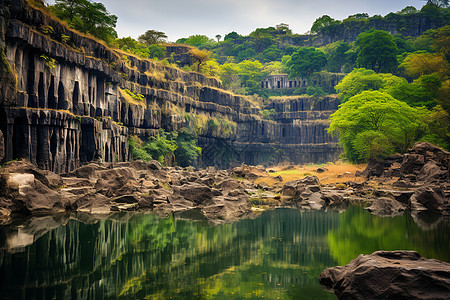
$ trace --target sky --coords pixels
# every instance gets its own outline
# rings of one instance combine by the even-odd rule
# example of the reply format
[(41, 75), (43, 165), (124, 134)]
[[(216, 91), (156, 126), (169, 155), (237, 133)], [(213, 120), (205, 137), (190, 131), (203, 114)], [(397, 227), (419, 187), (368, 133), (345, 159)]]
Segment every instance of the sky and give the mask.
[(214, 39), (218, 33), (223, 37), (228, 33), (235, 31), (242, 35), (246, 35), (258, 28), (264, 28), (283, 23), (288, 24), (294, 33), (302, 34), (308, 31), (315, 20), (325, 14), (337, 20), (342, 20), (351, 15), (358, 13), (367, 13), (371, 16), (376, 15), (384, 16), (391, 12), (396, 12), (408, 6), (413, 6), (419, 9), (427, 2), (423, 0), (93, 0), (103, 3), (111, 14), (118, 16), (118, 20), (116, 28), (119, 37), (131, 37), (136, 38), (147, 30), (151, 29), (164, 32), (168, 37), (168, 41), (175, 42), (177, 39), (197, 34), (202, 34)]

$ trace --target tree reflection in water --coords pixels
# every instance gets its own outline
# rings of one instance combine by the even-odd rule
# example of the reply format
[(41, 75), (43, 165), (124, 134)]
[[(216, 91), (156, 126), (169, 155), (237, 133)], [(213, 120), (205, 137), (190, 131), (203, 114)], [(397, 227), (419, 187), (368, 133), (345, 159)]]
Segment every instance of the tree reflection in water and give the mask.
[[(44, 299), (55, 298), (90, 299), (120, 298), (155, 299), (239, 299), (246, 298), (291, 299), (296, 298), (335, 299), (334, 295), (322, 290), (317, 281), (317, 277), (324, 268), (344, 263), (362, 253), (368, 253), (380, 249), (412, 249), (423, 251), (423, 255), (447, 260), (448, 226), (443, 225), (425, 232), (415, 224), (409, 215), (393, 218), (377, 218), (359, 208), (352, 208), (340, 215), (336, 212), (301, 212), (297, 210), (281, 209), (266, 212), (254, 220), (243, 220), (237, 223), (211, 226), (204, 222), (196, 222), (172, 218), (163, 219), (151, 214), (117, 214), (105, 220), (84, 223), (72, 218), (63, 224), (47, 232), (36, 230), (33, 243), (16, 252), (4, 242), (0, 251), (0, 277), (1, 297), (8, 299)], [(5, 241), (11, 241), (12, 235), (17, 241), (17, 231), (2, 226), (0, 236)], [(446, 233), (446, 240), (436, 238)]]

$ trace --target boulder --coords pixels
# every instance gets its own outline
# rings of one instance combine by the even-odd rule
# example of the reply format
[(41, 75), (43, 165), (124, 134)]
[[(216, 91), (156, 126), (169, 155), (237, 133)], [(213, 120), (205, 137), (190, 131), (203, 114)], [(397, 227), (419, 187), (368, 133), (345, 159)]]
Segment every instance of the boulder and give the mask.
[(185, 199), (193, 202), (197, 204), (197, 205), (202, 204), (212, 199), (212, 193), (211, 188), (208, 187), (208, 186), (197, 183), (193, 183), (185, 184), (179, 187), (175, 187), (174, 190), (174, 194), (178, 194), (185, 198)]
[(388, 157), (381, 161), (370, 161), (368, 165), (362, 174), (367, 178), (376, 177), (390, 179), (397, 176), (399, 179), (397, 186), (415, 186), (411, 183), (418, 181), (427, 183), (446, 182), (449, 180), (449, 171), (450, 153), (429, 143), (424, 142), (417, 143), (403, 155), (396, 154)]
[(402, 215), (405, 210), (407, 207), (406, 205), (398, 201), (385, 197), (379, 197), (381, 198), (377, 198), (372, 202), (371, 206), (367, 207), (366, 209), (373, 214), (379, 216), (393, 216)]
[(428, 186), (417, 189), (411, 197), (410, 200), (411, 209), (414, 211), (419, 211), (428, 210), (434, 212), (442, 212), (447, 205), (449, 201), (445, 197), (441, 188), (437, 186)]
[(433, 259), (427, 259), (423, 257), (418, 253), (414, 251), (378, 251), (368, 255), (360, 255), (345, 266), (341, 266), (325, 269), (319, 277), (319, 282), (328, 288), (332, 288), (339, 299), (448, 299), (450, 294), (450, 264)]
[(291, 202), (295, 203), (299, 203), (307, 198), (313, 193), (317, 192), (321, 190), (319, 181), (316, 176), (309, 176), (302, 179), (293, 181), (286, 182), (282, 188), (281, 194), (282, 196), (281, 198), (283, 203), (287, 204)]
[(215, 185), (215, 188), (225, 191), (234, 190), (240, 188), (242, 188), (242, 185), (240, 181), (231, 178), (227, 178), (223, 180)]
[(106, 170), (107, 169), (97, 164), (91, 163), (83, 166), (77, 169), (68, 174), (79, 178), (93, 179), (95, 178), (98, 171)]
[(244, 165), (240, 167), (236, 167), (232, 169), (231, 174), (235, 176), (244, 178), (250, 180), (254, 180), (260, 177), (264, 177), (269, 176), (265, 169), (261, 167), (257, 167)]
[(251, 213), (251, 205), (249, 201), (249, 197), (244, 193), (240, 193), (239, 195), (229, 196), (222, 196), (214, 197), (209, 204), (202, 208), (202, 212), (207, 219), (213, 224), (218, 224), (228, 222), (233, 222), (237, 221), (245, 215)]
[(323, 173), (327, 171), (328, 171), (328, 169), (324, 167), (320, 167), (315, 171), (318, 173)]

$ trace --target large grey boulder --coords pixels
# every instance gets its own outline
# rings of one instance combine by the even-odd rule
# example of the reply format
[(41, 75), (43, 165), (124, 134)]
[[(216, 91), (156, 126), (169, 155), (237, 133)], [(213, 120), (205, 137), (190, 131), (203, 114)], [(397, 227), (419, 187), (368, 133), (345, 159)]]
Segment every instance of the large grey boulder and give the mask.
[(321, 191), (319, 180), (316, 176), (309, 176), (302, 179), (293, 181), (286, 182), (282, 188), (281, 195), (282, 203), (287, 204), (293, 203), (294, 204), (298, 204), (308, 199), (312, 194)]
[(339, 266), (332, 268), (325, 269), (319, 277), (319, 282), (323, 285), (334, 290), (339, 299), (449, 299), (450, 291), (450, 264), (433, 259), (427, 259), (423, 257), (418, 253), (414, 251), (378, 251), (368, 255), (360, 255), (345, 266)]

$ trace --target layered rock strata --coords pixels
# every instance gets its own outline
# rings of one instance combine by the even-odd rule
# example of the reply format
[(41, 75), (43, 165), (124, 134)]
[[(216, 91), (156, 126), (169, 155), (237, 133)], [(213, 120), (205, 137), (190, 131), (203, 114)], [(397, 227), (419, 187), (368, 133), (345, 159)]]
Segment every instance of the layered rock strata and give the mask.
[[(205, 129), (200, 133), (199, 140), (204, 153), (198, 164), (228, 167), (230, 162), (261, 163), (271, 157), (273, 161), (288, 160), (299, 162), (322, 162), (336, 158), (339, 151), (335, 139), (326, 134), (327, 125), (321, 120), (321, 109), (308, 109), (303, 105), (295, 106), (279, 111), (279, 115), (292, 114), (289, 118), (282, 117), (274, 120), (265, 120), (260, 116), (258, 107), (250, 97), (239, 96), (223, 90), (220, 81), (194, 72), (185, 72), (154, 61), (143, 60), (109, 48), (100, 42), (71, 30), (42, 10), (30, 6), (26, 0), (2, 0), (0, 43), (2, 58), (2, 81), (0, 85), (0, 157), (3, 161), (26, 158), (39, 167), (61, 173), (68, 172), (92, 160), (115, 161), (127, 161), (130, 156), (127, 145), (130, 134), (145, 137), (153, 135), (161, 128), (170, 131), (194, 126), (190, 120), (200, 117), (209, 120), (220, 120), (230, 128), (226, 131)], [(220, 151), (231, 154), (228, 159), (220, 159), (216, 153)], [(312, 104), (314, 100), (305, 98), (300, 102)]]

